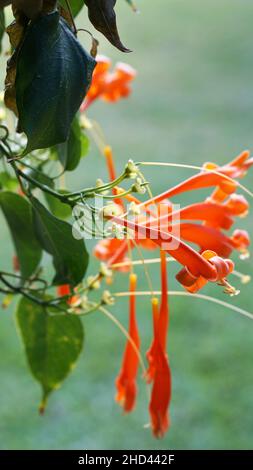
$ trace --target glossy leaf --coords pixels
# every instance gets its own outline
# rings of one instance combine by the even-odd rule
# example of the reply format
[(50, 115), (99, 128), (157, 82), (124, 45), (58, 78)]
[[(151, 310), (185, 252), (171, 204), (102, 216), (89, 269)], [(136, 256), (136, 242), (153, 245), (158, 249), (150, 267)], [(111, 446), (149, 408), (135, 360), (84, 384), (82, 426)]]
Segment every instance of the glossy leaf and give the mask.
[(38, 239), (43, 249), (52, 255), (56, 273), (53, 281), (55, 285), (68, 284), (74, 286), (81, 282), (86, 272), (88, 264), (88, 254), (83, 240), (76, 240), (72, 235), (72, 229), (71, 225), (55, 217), (36, 199), (32, 197), (33, 212), (35, 231)]
[(71, 315), (50, 315), (50, 311), (26, 298), (22, 298), (17, 306), (16, 315), (17, 327), (20, 332), (26, 355), (31, 371), (36, 380), (41, 384), (43, 395), (41, 410), (44, 408), (49, 394), (60, 386), (76, 364), (81, 351), (83, 347), (84, 337), (83, 326), (81, 320), (77, 316)]
[(116, 15), (114, 9), (115, 3), (116, 5), (116, 0), (84, 0), (84, 2), (88, 8), (88, 15), (91, 22), (96, 29), (100, 32), (116, 47), (123, 52), (131, 52), (121, 42), (117, 28), (116, 19)]
[(80, 45), (67, 23), (60, 17), (59, 11), (53, 13), (41, 15), (29, 24), (18, 56), (16, 82), (16, 95), (20, 129), (26, 133), (28, 140), (27, 147), (24, 153), (40, 148), (46, 148), (67, 141), (71, 124), (75, 115), (81, 104), (88, 89), (96, 62)]
[(79, 163), (81, 158), (87, 154), (89, 149), (89, 141), (87, 137), (83, 132), (81, 128), (77, 116), (72, 123), (69, 137), (66, 143), (58, 145), (56, 149), (58, 157), (66, 171), (73, 171), (77, 167)]
[(3, 212), (9, 227), (16, 250), (22, 275), (25, 279), (30, 277), (38, 266), (42, 255), (42, 251), (34, 232), (32, 217), (32, 210), (30, 205), (25, 198), (13, 193), (5, 191), (7, 192), (0, 192), (0, 206)]

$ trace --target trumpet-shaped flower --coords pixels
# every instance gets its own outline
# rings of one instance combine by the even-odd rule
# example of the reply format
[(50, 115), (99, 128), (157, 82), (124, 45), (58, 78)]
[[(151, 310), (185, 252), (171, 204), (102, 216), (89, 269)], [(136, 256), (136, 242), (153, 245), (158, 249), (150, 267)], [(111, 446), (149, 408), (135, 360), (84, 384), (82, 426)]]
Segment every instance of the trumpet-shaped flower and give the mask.
[(136, 380), (139, 364), (138, 352), (140, 348), (140, 340), (138, 332), (138, 328), (136, 318), (136, 299), (134, 294), (136, 290), (137, 276), (134, 274), (130, 274), (130, 284), (129, 313), (129, 336), (124, 353), (121, 371), (120, 372), (116, 380), (116, 390), (117, 388), (116, 400), (123, 408), (125, 412), (129, 412), (133, 410), (136, 400), (137, 389)]
[(123, 63), (117, 63), (112, 71), (110, 71), (111, 63), (110, 59), (104, 56), (98, 56), (96, 58), (97, 64), (93, 74), (92, 83), (80, 110), (84, 111), (98, 98), (108, 102), (116, 102), (122, 98), (126, 98), (131, 92), (130, 82), (136, 77), (136, 72), (130, 65)]

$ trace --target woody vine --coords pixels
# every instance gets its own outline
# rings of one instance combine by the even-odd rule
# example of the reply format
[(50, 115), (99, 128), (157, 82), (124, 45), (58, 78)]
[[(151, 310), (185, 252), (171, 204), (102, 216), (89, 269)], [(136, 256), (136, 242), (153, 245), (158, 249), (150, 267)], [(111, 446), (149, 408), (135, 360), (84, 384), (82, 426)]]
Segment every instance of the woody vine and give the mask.
[[(87, 24), (79, 31), (75, 24), (75, 16), (84, 8), (92, 25), (123, 53), (130, 51), (122, 44), (116, 25), (115, 0), (7, 1), (0, 1), (0, 40), (7, 32), (10, 44), (4, 95), (0, 100), (0, 207), (10, 232), (14, 251), (12, 266), (9, 271), (0, 270), (0, 290), (3, 308), (9, 306), (17, 296), (15, 315), (31, 372), (42, 388), (42, 397), (39, 407), (40, 413), (44, 413), (50, 394), (59, 387), (77, 363), (84, 341), (84, 316), (101, 312), (121, 330), (125, 343), (122, 362), (116, 381), (116, 400), (127, 413), (134, 409), (137, 396), (136, 382), (139, 371), (144, 382), (148, 383), (150, 426), (155, 437), (162, 437), (170, 426), (169, 411), (172, 393), (172, 380), (167, 345), (169, 322), (169, 297), (175, 295), (208, 300), (252, 319), (253, 315), (229, 302), (211, 298), (200, 292), (208, 282), (216, 283), (231, 298), (239, 293), (238, 281), (247, 282), (251, 278), (236, 271), (231, 255), (236, 252), (243, 259), (249, 255), (250, 236), (243, 228), (232, 229), (237, 219), (247, 216), (252, 192), (239, 182), (253, 164), (248, 151), (244, 151), (225, 165), (209, 163), (201, 167), (185, 165), (194, 175), (157, 195), (153, 195), (151, 184), (146, 177), (149, 167), (166, 170), (180, 165), (169, 163), (128, 161), (120, 174), (116, 174), (112, 149), (106, 142), (98, 125), (89, 119), (89, 107), (98, 99), (113, 103), (129, 95), (136, 71), (122, 61), (112, 71), (110, 59), (98, 54), (99, 41), (90, 34)], [(82, 158), (88, 153), (90, 138), (95, 142), (108, 168), (108, 180), (104, 183), (97, 174), (93, 187), (72, 191), (64, 186), (64, 173), (77, 170)], [(150, 296), (150, 313), (147, 317), (152, 331), (151, 346), (143, 358), (135, 304), (140, 296)], [(128, 329), (109, 311), (119, 297), (127, 297), (129, 304)], [(175, 206), (176, 196), (210, 187), (211, 195), (183, 207)], [(93, 255), (101, 261), (98, 272), (86, 277), (89, 257), (85, 244), (86, 237), (98, 238)], [(180, 269), (176, 277), (183, 289), (169, 292), (167, 268), (169, 262), (179, 262)], [(122, 270), (128, 279), (124, 292), (114, 292), (113, 277)], [(157, 264), (162, 289), (154, 291), (149, 271), (149, 263)], [(85, 51), (77, 38), (82, 31), (91, 35), (91, 51)], [(138, 291), (138, 269), (143, 269), (147, 280), (147, 290)], [(43, 253), (49, 254), (54, 274), (51, 278), (44, 263)], [(6, 26), (5, 7), (12, 4), (13, 22)], [(8, 125), (8, 113), (12, 113), (15, 124), (15, 130)], [(145, 258), (145, 250), (154, 251), (154, 258)], [(129, 4), (135, 12), (136, 6), (129, 0)]]

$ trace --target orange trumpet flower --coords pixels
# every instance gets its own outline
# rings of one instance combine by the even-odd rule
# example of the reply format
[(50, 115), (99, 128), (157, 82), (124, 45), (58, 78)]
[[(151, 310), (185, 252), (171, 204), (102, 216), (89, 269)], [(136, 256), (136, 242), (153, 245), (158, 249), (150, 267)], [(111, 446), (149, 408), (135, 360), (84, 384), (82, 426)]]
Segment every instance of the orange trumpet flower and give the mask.
[[(140, 348), (140, 340), (138, 332), (138, 328), (136, 318), (136, 299), (135, 295), (130, 295), (129, 302), (129, 336), (132, 341), (128, 340), (125, 348), (121, 370), (115, 382), (117, 391), (116, 400), (123, 408), (126, 413), (132, 411), (135, 405), (137, 392), (136, 378), (138, 373), (139, 359), (137, 352)], [(137, 276), (131, 273), (129, 278), (130, 282), (130, 286), (129, 289), (131, 294), (134, 294), (136, 290)], [(135, 344), (136, 349), (134, 348), (133, 343)]]
[(152, 298), (153, 321), (154, 337), (151, 347), (146, 355), (149, 363), (149, 367), (147, 373), (147, 380), (153, 383), (149, 408), (150, 415), (153, 434), (157, 437), (163, 437), (169, 426), (169, 406), (171, 398), (171, 375), (166, 348), (169, 319), (168, 293), (166, 256), (165, 252), (161, 251), (161, 284), (162, 292), (160, 308), (158, 310), (158, 299)]
[(122, 98), (126, 98), (131, 93), (130, 82), (136, 77), (136, 72), (130, 65), (123, 63), (117, 63), (113, 71), (110, 72), (111, 63), (110, 59), (104, 56), (98, 56), (96, 58), (97, 64), (93, 74), (91, 86), (80, 109), (81, 112), (85, 111), (95, 100), (99, 98), (108, 102), (115, 102)]

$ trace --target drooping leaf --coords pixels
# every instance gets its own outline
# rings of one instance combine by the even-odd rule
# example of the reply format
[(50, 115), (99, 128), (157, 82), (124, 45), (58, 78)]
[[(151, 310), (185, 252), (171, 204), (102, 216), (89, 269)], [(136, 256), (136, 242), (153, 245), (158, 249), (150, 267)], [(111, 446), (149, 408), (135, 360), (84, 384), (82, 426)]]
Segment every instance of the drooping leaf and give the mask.
[(84, 2), (88, 8), (88, 15), (91, 22), (96, 29), (100, 32), (116, 47), (123, 52), (132, 52), (124, 46), (121, 41), (119, 35), (116, 22), (116, 15), (114, 9), (117, 0), (84, 0)]
[(19, 54), (17, 63), (16, 90), (17, 105), (19, 116), (19, 127), (27, 134), (28, 142), (25, 154), (35, 149), (49, 147), (67, 140), (72, 121), (88, 89), (96, 62), (81, 46), (65, 21), (60, 17), (59, 12), (56, 11), (52, 13), (41, 15), (29, 24)]
[(26, 355), (29, 366), (34, 377), (41, 385), (43, 393), (41, 412), (45, 406), (48, 396), (53, 390), (57, 389), (75, 366), (83, 346), (84, 338), (84, 334), (82, 322), (77, 316), (71, 315), (50, 315), (50, 311), (26, 298), (22, 298), (19, 302), (16, 312), (16, 319), (18, 328), (20, 332)]
[[(76, 17), (80, 12), (84, 5), (84, 1), (82, 0), (69, 0), (69, 2), (73, 16)], [(65, 0), (59, 0), (59, 4), (65, 9), (67, 10), (67, 5)]]
[(87, 154), (89, 149), (89, 141), (87, 137), (83, 132), (80, 126), (78, 118), (76, 117), (73, 122), (71, 126), (70, 133), (69, 137), (66, 143), (61, 144), (57, 145), (56, 150), (63, 167), (66, 171), (73, 171), (77, 167), (79, 163), (81, 158)]
[(32, 217), (32, 210), (30, 205), (25, 198), (14, 193), (1, 191), (0, 194), (0, 205), (8, 224), (15, 247), (20, 266), (22, 276), (25, 280), (30, 277), (38, 266), (42, 255), (42, 251), (34, 232)]
[(0, 54), (2, 51), (2, 40), (5, 30), (5, 19), (4, 10), (0, 8)]
[(33, 207), (33, 214), (35, 230), (38, 239), (43, 249), (53, 256), (53, 262), (56, 273), (53, 281), (55, 285), (68, 284), (74, 286), (81, 282), (86, 272), (89, 258), (83, 240), (76, 240), (72, 235), (72, 230), (71, 225), (57, 218), (50, 213), (36, 198), (32, 197), (31, 200)]

